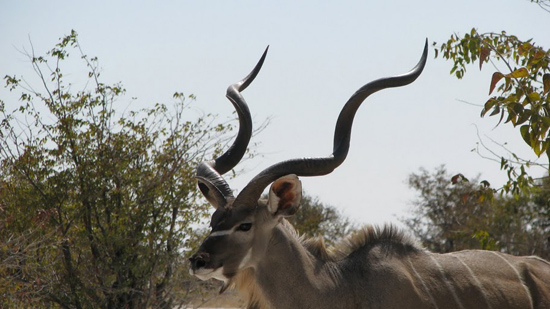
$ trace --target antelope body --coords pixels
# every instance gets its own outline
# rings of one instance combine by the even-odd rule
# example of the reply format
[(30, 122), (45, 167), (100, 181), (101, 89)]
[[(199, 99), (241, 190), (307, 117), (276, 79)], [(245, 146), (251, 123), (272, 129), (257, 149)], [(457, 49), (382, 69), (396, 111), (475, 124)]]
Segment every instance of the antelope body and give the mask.
[[(406, 85), (414, 81), (422, 72), (427, 56), (427, 43), (421, 60), (413, 70), (403, 75), (376, 80), (360, 88), (347, 102), (341, 112), (336, 125), (333, 154), (325, 158), (294, 159), (278, 163), (261, 172), (235, 197), (222, 175), (233, 168), (243, 157), (252, 133), (252, 122), (249, 110), (240, 92), (252, 82), (263, 64), (267, 50), (252, 72), (243, 80), (229, 87), (227, 96), (237, 110), (240, 125), (236, 140), (228, 151), (213, 161), (201, 163), (197, 169), (199, 188), (210, 203), (216, 208), (211, 220), (212, 231), (192, 257), (190, 272), (203, 280), (213, 278), (225, 282), (221, 292), (230, 287), (238, 289), (248, 300), (248, 308), (456, 308), (460, 309), (481, 308), (550, 308), (550, 263), (537, 257), (517, 257), (497, 252), (473, 250), (441, 254), (432, 253), (420, 247), (406, 234), (390, 225), (381, 228), (368, 226), (343, 239), (337, 246), (326, 249), (321, 239), (302, 239), (284, 218), (293, 215), (298, 209), (302, 191), (299, 176), (316, 176), (328, 174), (345, 160), (349, 147), (353, 118), (361, 103), (371, 94), (382, 89)], [(264, 189), (270, 185), (268, 199), (259, 199)]]

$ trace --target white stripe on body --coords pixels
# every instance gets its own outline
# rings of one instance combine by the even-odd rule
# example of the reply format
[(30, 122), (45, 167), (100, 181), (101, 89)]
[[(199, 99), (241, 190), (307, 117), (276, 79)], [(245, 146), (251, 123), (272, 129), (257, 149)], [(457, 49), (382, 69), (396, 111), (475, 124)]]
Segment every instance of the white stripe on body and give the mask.
[(457, 256), (452, 253), (450, 253), (448, 254), (459, 260), (459, 261), (468, 271), (472, 277), (476, 285), (477, 285), (481, 292), (484, 298), (487, 305), (487, 308), (492, 309), (488, 298), (486, 294), (482, 284), (474, 273), (472, 269), (461, 259)]
[(444, 269), (442, 267), (437, 261), (433, 255), (429, 254), (430, 257), (439, 270), (443, 278), (446, 285), (453, 296), (454, 299), (461, 309), (465, 309), (452, 285), (445, 275)]
[(520, 273), (517, 268), (513, 266), (510, 262), (497, 252), (493, 251), (489, 251), (494, 254), (504, 261), (513, 269), (516, 274), (521, 285), (524, 289), (528, 297), (530, 304), (530, 308), (534, 308), (534, 305), (533, 300), (531, 294), (522, 277)]
[(549, 266), (550, 266), (550, 262), (544, 259), (537, 256), (527, 256), (524, 258), (536, 260), (543, 263), (548, 265)]
[(424, 289), (424, 290), (428, 295), (433, 305), (436, 309), (439, 309), (435, 300), (430, 292), (430, 291), (426, 284), (420, 275), (415, 268), (409, 256), (407, 256), (408, 261), (414, 273), (417, 278), (421, 283)]

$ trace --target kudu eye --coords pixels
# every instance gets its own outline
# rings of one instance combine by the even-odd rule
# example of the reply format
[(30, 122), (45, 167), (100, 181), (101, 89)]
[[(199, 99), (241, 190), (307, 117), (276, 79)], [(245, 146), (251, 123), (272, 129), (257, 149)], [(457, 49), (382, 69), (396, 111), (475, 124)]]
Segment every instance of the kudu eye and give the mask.
[(249, 231), (251, 229), (252, 225), (252, 223), (242, 223), (244, 224), (240, 224), (237, 228), (238, 231)]

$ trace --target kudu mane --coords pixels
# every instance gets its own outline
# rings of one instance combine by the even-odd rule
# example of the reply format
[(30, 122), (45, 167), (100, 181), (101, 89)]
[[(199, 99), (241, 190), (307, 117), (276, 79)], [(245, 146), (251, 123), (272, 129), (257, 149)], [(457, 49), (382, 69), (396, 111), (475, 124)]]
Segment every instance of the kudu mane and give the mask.
[(295, 236), (306, 249), (316, 258), (324, 262), (336, 262), (346, 258), (353, 253), (359, 250), (379, 245), (383, 246), (391, 252), (393, 250), (417, 251), (422, 249), (415, 239), (402, 230), (391, 224), (386, 224), (382, 226), (372, 225), (366, 225), (362, 227), (341, 239), (334, 245), (327, 248), (322, 237), (317, 237), (307, 238), (298, 234), (290, 223), (287, 222), (282, 224), (286, 229), (293, 231)]

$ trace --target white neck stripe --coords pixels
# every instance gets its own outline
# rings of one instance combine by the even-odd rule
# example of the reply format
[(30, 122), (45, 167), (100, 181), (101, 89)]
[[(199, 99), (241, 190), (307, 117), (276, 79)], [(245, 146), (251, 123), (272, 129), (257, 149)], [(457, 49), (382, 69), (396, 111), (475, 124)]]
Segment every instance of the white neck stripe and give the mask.
[(223, 230), (221, 231), (217, 231), (210, 233), (209, 237), (215, 237), (227, 235), (232, 233), (234, 231), (232, 230)]

